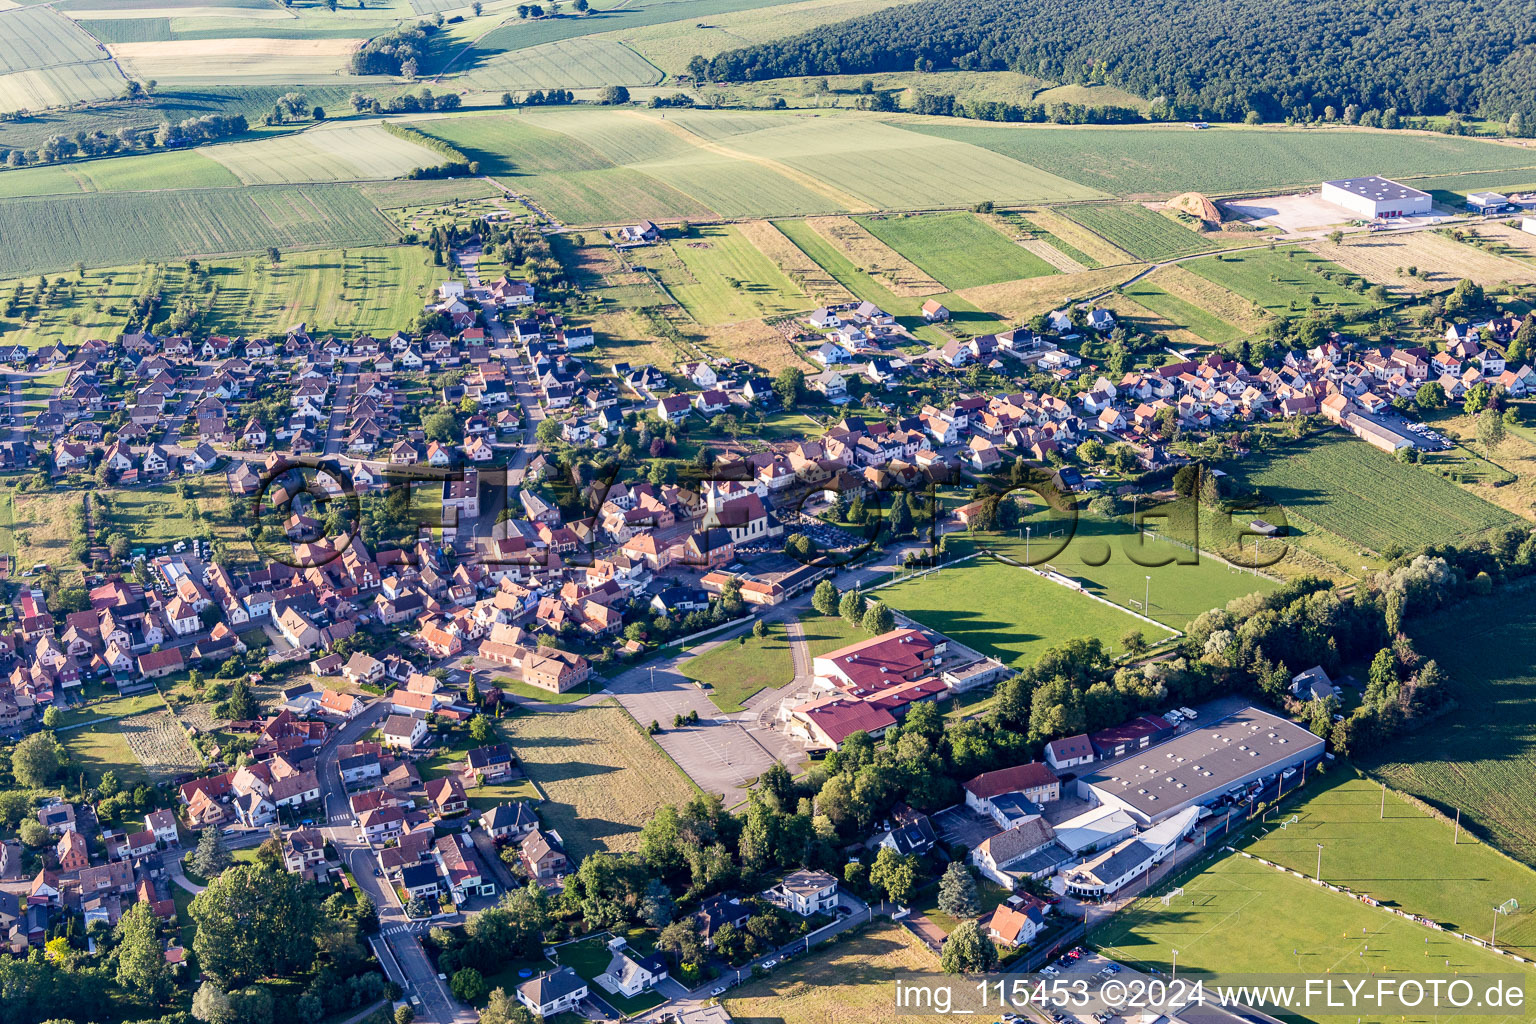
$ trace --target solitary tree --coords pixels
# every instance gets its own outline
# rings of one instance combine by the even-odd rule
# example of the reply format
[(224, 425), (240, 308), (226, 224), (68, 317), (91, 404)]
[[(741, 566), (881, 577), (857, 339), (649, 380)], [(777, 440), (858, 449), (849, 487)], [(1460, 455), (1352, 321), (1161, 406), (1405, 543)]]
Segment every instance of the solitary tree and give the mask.
[(836, 586), (827, 578), (818, 583), (813, 593), (812, 604), (814, 609), (821, 614), (828, 616), (837, 614), (840, 596)]
[(870, 603), (862, 618), (862, 627), (866, 632), (877, 635), (887, 633), (894, 629), (894, 615), (890, 608), (882, 601), (877, 600)]
[(865, 608), (865, 598), (855, 589), (842, 595), (839, 605), (839, 611), (843, 619), (851, 626), (861, 626)]
[(961, 923), (949, 936), (944, 943), (941, 954), (941, 969), (948, 974), (976, 973), (989, 971), (997, 965), (998, 955), (995, 945), (987, 935), (983, 934), (975, 920), (968, 920)]
[(951, 918), (964, 919), (974, 917), (978, 912), (975, 881), (968, 869), (958, 861), (951, 861), (942, 876), (939, 884), (938, 901), (939, 909)]

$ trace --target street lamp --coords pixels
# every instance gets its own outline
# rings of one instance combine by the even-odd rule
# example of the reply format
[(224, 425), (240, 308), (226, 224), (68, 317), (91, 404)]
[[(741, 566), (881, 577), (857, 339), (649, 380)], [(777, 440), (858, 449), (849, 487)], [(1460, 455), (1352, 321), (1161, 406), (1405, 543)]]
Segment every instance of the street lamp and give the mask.
[(1177, 957), (1178, 949), (1172, 949), (1172, 979), (1176, 981), (1177, 963)]
[(1316, 877), (1318, 881), (1321, 881), (1321, 857), (1324, 844), (1320, 842), (1316, 844), (1318, 852), (1317, 857), (1317, 864)]
[(1150, 606), (1149, 602), (1150, 582), (1151, 576), (1146, 574), (1145, 579), (1143, 610), (1143, 614), (1150, 617)]
[(1024, 529), (1026, 544), (1026, 565), (1032, 565), (1030, 558), (1029, 552), (1030, 536), (1032, 531), (1032, 527), (1026, 526)]

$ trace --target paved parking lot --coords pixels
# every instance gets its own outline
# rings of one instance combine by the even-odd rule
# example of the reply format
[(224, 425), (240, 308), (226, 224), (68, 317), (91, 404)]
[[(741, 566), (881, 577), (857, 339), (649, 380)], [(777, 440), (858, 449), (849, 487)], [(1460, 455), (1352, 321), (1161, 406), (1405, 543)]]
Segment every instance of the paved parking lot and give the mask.
[(997, 834), (1001, 831), (993, 820), (968, 809), (961, 805), (941, 811), (932, 820), (938, 830), (940, 837), (945, 843), (953, 845), (957, 844), (973, 848), (983, 840)]

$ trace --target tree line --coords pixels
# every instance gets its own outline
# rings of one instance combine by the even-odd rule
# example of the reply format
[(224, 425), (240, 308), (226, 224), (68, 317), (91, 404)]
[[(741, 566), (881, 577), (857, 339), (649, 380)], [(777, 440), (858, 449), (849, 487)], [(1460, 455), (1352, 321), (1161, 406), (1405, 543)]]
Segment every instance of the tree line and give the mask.
[(919, 0), (783, 39), (725, 52), (706, 62), (709, 80), (736, 82), (784, 77), (943, 69), (1010, 70), (1054, 82), (1115, 85), (1152, 100), (1156, 111), (1171, 117), (1242, 121), (1252, 113), (1264, 121), (1323, 116), (1326, 107), (1394, 115), (1459, 113), (1507, 119), (1522, 132), (1536, 110), (1536, 61), (1528, 44), (1533, 31), (1514, 0), (1497, 0), (1470, 19), (1462, 9), (1416, 0), (1386, 7), (1353, 0), (1341, 7), (1300, 0), (1201, 0), (1172, 6), (1141, 0), (1109, 6), (1041, 0)]

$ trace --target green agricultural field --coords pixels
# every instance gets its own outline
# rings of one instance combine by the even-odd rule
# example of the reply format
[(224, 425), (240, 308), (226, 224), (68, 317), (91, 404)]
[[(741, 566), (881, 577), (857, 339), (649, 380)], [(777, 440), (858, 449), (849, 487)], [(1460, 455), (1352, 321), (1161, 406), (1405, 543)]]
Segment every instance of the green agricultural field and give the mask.
[(1069, 179), (1121, 196), (1169, 196), (1192, 190), (1213, 194), (1292, 186), (1315, 186), (1319, 181), (1356, 175), (1362, 166), (1392, 178), (1536, 166), (1530, 151), (1468, 139), (1393, 132), (1341, 129), (1324, 131), (1223, 125), (1197, 132), (1181, 126), (1117, 127), (974, 126), (912, 118), (898, 123), (912, 132), (964, 142), (1027, 163), (1050, 168)]
[[(1086, 514), (1079, 515), (1069, 534), (1066, 521), (1054, 513), (1037, 509), (1022, 520), (1022, 526), (1034, 526), (1027, 545), (1018, 530), (1008, 534), (953, 534), (948, 542), (952, 551), (989, 550), (1003, 558), (1058, 572), (1079, 581), (1087, 592), (1142, 613), (1142, 602), (1150, 601), (1149, 617), (1180, 631), (1199, 614), (1250, 593), (1274, 591), (1276, 582), (1262, 575), (1237, 570), (1212, 557), (1164, 539), (1139, 535), (1126, 519), (1108, 520)], [(1163, 520), (1148, 518), (1147, 528), (1171, 532)], [(1148, 640), (1159, 639), (1160, 632), (1147, 625)]]
[(1050, 264), (1014, 243), (971, 213), (953, 213), (907, 216), (854, 218), (868, 231), (952, 291), (1018, 279), (1044, 276), (1058, 272)]
[(637, 250), (630, 256), (635, 265), (653, 270), (666, 288), (700, 324), (713, 325), (777, 315), (810, 308), (812, 304), (787, 277), (732, 226), (697, 227), (690, 236), (671, 239), (669, 245)]
[[(1363, 314), (1375, 309), (1375, 304), (1365, 295), (1346, 287), (1344, 283), (1364, 280), (1336, 264), (1304, 250), (1294, 249), (1271, 250), (1266, 248), (1226, 254), (1189, 261), (1182, 265), (1188, 270), (1248, 299), (1278, 316), (1294, 316), (1315, 308), (1336, 308), (1346, 314)], [(1325, 273), (1333, 276), (1333, 281), (1323, 277)]]
[(1383, 796), (1380, 785), (1341, 763), (1313, 780), (1296, 800), (1287, 800), (1243, 849), (1308, 875), (1316, 871), (1316, 843), (1324, 844), (1324, 879), (1406, 910), (1435, 920), (1452, 929), (1488, 939), (1493, 915), (1482, 911), (1515, 897), (1521, 909), (1499, 920), (1499, 945), (1530, 959), (1536, 954), (1536, 872), (1482, 843), (1463, 829), (1457, 837), (1453, 825), (1393, 793)]
[(433, 181), (403, 181), (366, 183), (358, 186), (360, 192), (378, 207), (387, 210), (438, 205), (451, 206), (459, 201), (468, 202), (495, 197), (505, 198), (505, 193), (493, 184), (480, 178), (467, 179), (445, 179)]
[[(1524, 862), (1536, 866), (1536, 668), (1536, 623), (1531, 617), (1527, 593), (1501, 594), (1467, 603), (1411, 625), (1420, 652), (1435, 659), (1448, 672), (1458, 707), (1425, 729), (1404, 737), (1367, 758), (1367, 765), (1398, 788), (1424, 798), (1449, 813), (1461, 808), (1465, 824)], [(1485, 923), (1475, 919), (1470, 923), (1480, 930)]]
[(695, 55), (709, 57), (756, 42), (765, 42), (895, 5), (903, 0), (800, 0), (709, 17), (704, 22), (690, 18), (651, 26), (622, 29), (611, 34), (665, 72), (678, 75), (684, 74), (689, 60)]
[(1140, 259), (1155, 262), (1205, 251), (1214, 247), (1210, 241), (1174, 220), (1137, 204), (1118, 205), (1091, 205), (1062, 208), (1062, 213)]
[(507, 52), (557, 41), (601, 33), (611, 35), (630, 29), (676, 21), (692, 23), (718, 15), (770, 6), (775, 0), (633, 0), (629, 2), (598, 1), (591, 6), (598, 17), (578, 18), (567, 17), (529, 21), (513, 20), (478, 39), (466, 54), (457, 55), (449, 67), (431, 69), (464, 71), (493, 65)]
[(31, 69), (0, 75), (0, 112), (33, 111), (113, 98), (122, 92), (125, 79), (110, 60), (91, 60), (83, 62), (38, 69)]
[(1239, 340), (1246, 335), (1241, 329), (1206, 310), (1143, 280), (1126, 286), (1123, 290), (1124, 294), (1170, 322), (1189, 330), (1216, 346)]
[(465, 77), (466, 83), (483, 90), (588, 89), (611, 85), (646, 86), (658, 84), (663, 79), (663, 72), (634, 50), (616, 40), (587, 37), (578, 37), (515, 50), (487, 63)]
[[(1453, 936), (1437, 932), (1237, 854), (1221, 854), (1207, 869), (1177, 882), (1185, 889), (1165, 908), (1156, 896), (1135, 900), (1090, 933), (1089, 942), (1114, 959), (1142, 969), (1171, 970), (1175, 948), (1181, 977), (1220, 973), (1326, 974), (1410, 973), (1415, 974), (1508, 973), (1517, 965)], [(1487, 1024), (1514, 1024), (1528, 1019), (1524, 1012), (1509, 1016), (1485, 1016), (1457, 1018)], [(1417, 1024), (1431, 1020), (1427, 1016), (1405, 1018)], [(1158, 889), (1158, 894), (1171, 888), (1166, 881)], [(1318, 1016), (1319, 1021), (1342, 1018)]]
[(241, 181), (227, 169), (196, 150), (177, 150), (91, 160), (76, 163), (36, 166), (0, 172), (0, 197), (15, 198), (86, 192), (112, 192), (157, 190), (169, 187), (190, 188), (237, 186)]
[(1094, 198), (1103, 194), (1041, 169), (974, 147), (931, 136), (914, 145), (914, 136), (872, 117), (846, 114), (812, 118), (682, 109), (668, 114), (668, 119), (737, 153), (786, 165), (876, 210), (927, 209), (971, 204), (982, 201), (1038, 201)]
[(106, 55), (99, 49), (95, 40), (77, 24), (46, 5), (0, 11), (0, 74), (85, 62), (106, 60)]
[(1139, 629), (1152, 643), (1165, 638), (1163, 632), (1126, 612), (1104, 604), (1020, 567), (981, 557), (967, 563), (874, 592), (880, 599), (926, 626), (1016, 668), (1029, 664), (1041, 653), (1068, 640), (1083, 637), (1099, 637), (1107, 649), (1118, 650), (1122, 636)]
[(206, 147), (202, 152), (225, 167), (246, 184), (276, 184), (397, 178), (414, 168), (442, 163), (442, 157), (428, 148), (392, 134), (377, 124), (347, 124), (317, 128), (272, 138)]
[(1456, 486), (1427, 468), (1404, 464), (1342, 431), (1331, 431), (1265, 453), (1255, 453), (1225, 467), (1246, 486), (1258, 490), (1285, 510), (1287, 515), (1304, 518), (1358, 546), (1380, 552), (1397, 545), (1407, 547), (1463, 541), (1492, 528), (1516, 522), (1515, 516)]
[(304, 249), (340, 245), (382, 244), (393, 240), (394, 231), (374, 207), (355, 190), (345, 186), (312, 185), (301, 188), (210, 189), (7, 200), (0, 201), (0, 234), (9, 242), (0, 253), (0, 278), (60, 269), (84, 260), (89, 266), (116, 265), (147, 259), (260, 251), (271, 245), (284, 249)]
[(709, 698), (726, 714), (740, 711), (747, 700), (765, 687), (780, 687), (788, 684), (794, 677), (793, 659), (782, 621), (769, 624), (769, 635), (761, 639), (749, 633), (726, 639), (704, 654), (684, 660), (677, 670), (683, 675), (707, 685)]

